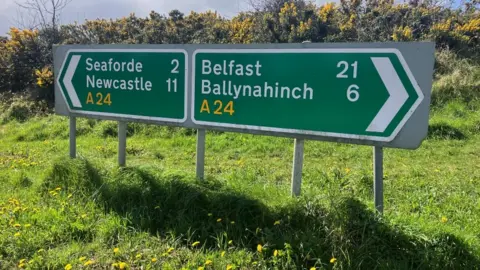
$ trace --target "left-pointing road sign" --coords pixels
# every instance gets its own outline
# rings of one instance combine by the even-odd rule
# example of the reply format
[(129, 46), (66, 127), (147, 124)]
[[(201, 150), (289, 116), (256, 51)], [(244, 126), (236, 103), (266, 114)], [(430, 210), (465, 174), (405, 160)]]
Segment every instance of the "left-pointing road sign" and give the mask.
[(178, 49), (74, 49), (68, 51), (58, 77), (57, 82), (70, 111), (82, 115), (119, 117), (129, 119), (139, 119), (170, 122), (184, 122), (187, 117), (187, 55), (186, 51)]

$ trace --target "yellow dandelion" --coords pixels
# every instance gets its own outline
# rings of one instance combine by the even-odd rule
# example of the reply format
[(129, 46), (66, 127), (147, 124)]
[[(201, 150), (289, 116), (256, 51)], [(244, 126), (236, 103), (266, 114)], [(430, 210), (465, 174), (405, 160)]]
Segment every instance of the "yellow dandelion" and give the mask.
[(205, 265), (210, 265), (214, 262), (212, 260), (206, 260)]
[(120, 252), (120, 249), (117, 247), (113, 249), (113, 252), (116, 254)]
[(337, 260), (335, 257), (333, 257), (330, 259), (330, 263), (334, 264)]
[(31, 227), (33, 225), (29, 224), (25, 224), (24, 227), (27, 228)]
[(310, 270), (316, 270), (316, 267), (311, 267)]
[(170, 252), (174, 251), (174, 249), (175, 248), (171, 247), (167, 250), (167, 253), (172, 253)]
[(84, 266), (88, 266), (95, 263), (93, 260), (89, 260), (85, 262), (84, 265)]
[(72, 265), (71, 264), (67, 264), (64, 268), (66, 270), (71, 270), (72, 269)]
[(23, 263), (27, 260), (25, 259), (21, 259), (19, 262), (19, 264)]
[(136, 256), (137, 259), (140, 259), (142, 256), (142, 254), (138, 253)]
[(233, 266), (231, 265), (227, 265), (226, 268), (226, 270), (232, 270), (233, 268)]
[(202, 266), (201, 266), (196, 269), (198, 270), (202, 270), (206, 269)]
[(221, 257), (224, 257), (226, 253), (227, 252), (223, 251), (222, 250)]
[(119, 269), (126, 269), (128, 266), (128, 264), (124, 262), (120, 262), (118, 263)]
[(260, 254), (262, 252), (263, 248), (264, 247), (260, 244), (258, 244), (257, 246), (257, 250)]
[(233, 244), (233, 240), (229, 240), (228, 243), (230, 245), (232, 245)]
[(18, 237), (22, 234), (19, 232), (18, 232), (14, 234), (14, 237)]
[(448, 220), (448, 218), (444, 216), (442, 216), (441, 221), (442, 223), (446, 223)]
[(278, 255), (278, 250), (274, 250), (274, 254), (273, 252), (274, 257), (277, 257)]
[(61, 187), (57, 187), (56, 189), (55, 187), (55, 191), (60, 191), (61, 189)]
[(153, 257), (155, 258), (153, 258), (150, 260), (154, 263), (157, 262), (157, 258)]
[(120, 265), (117, 263), (112, 263), (112, 265), (110, 265), (114, 268), (116, 268)]
[(79, 258), (79, 261), (82, 262), (86, 260), (86, 258), (87, 257), (83, 256)]
[(20, 268), (22, 268), (26, 265), (23, 263), (22, 263), (18, 264), (19, 269)]
[(197, 241), (193, 243), (192, 246), (193, 247), (195, 247), (199, 245), (200, 243), (201, 242)]
[(223, 219), (219, 218), (218, 217), (217, 222), (221, 222), (222, 220)]
[(282, 221), (278, 220), (274, 222), (274, 225), (279, 225), (282, 223), (280, 222)]
[(13, 227), (17, 228), (21, 227), (21, 224), (17, 224), (19, 223), (15, 224), (14, 223)]

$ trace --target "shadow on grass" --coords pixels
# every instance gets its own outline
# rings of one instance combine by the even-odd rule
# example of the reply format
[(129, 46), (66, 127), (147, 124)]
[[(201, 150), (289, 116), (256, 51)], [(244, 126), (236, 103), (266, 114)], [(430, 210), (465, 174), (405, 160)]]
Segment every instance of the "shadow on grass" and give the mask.
[[(269, 243), (269, 249), (263, 253), (270, 257), (274, 249), (283, 249), (286, 242), (293, 246), (292, 259), (297, 268), (309, 268), (319, 261), (329, 268), (329, 259), (333, 256), (338, 258), (337, 266), (350, 269), (394, 268), (398, 269), (470, 269), (480, 264), (479, 260), (470, 253), (467, 246), (453, 235), (448, 234), (434, 236), (430, 239), (405, 234), (402, 229), (386, 223), (359, 201), (351, 198), (340, 198), (335, 209), (327, 210), (318, 203), (304, 199), (273, 209), (243, 194), (230, 189), (214, 179), (200, 183), (174, 175), (157, 177), (145, 170), (137, 168), (116, 169), (103, 175), (84, 159), (57, 163), (44, 183), (45, 191), (60, 184), (68, 189), (83, 190), (88, 199), (94, 198), (108, 211), (114, 211), (128, 218), (131, 226), (135, 229), (161, 235), (176, 235), (188, 246), (195, 241), (199, 241), (208, 249), (224, 250), (228, 248), (228, 241), (232, 239), (235, 247), (254, 251), (258, 243)], [(281, 220), (280, 224), (274, 225), (277, 220)]]
[(431, 139), (450, 140), (465, 140), (467, 137), (462, 131), (449, 125), (440, 123), (441, 124), (433, 124), (429, 126), (427, 138)]

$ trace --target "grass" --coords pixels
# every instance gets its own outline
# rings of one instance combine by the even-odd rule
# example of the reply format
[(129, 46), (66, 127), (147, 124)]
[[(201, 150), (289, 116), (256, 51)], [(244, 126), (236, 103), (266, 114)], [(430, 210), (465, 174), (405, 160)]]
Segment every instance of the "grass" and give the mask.
[(127, 168), (119, 168), (116, 164), (116, 123), (83, 119), (78, 120), (77, 160), (68, 158), (68, 121), (65, 117), (51, 116), (31, 119), (25, 122), (9, 121), (0, 126), (0, 268), (61, 269), (70, 266), (74, 269), (203, 269), (322, 269), (478, 269), (480, 265), (480, 117), (477, 103), (452, 102), (445, 106), (433, 109), (428, 137), (417, 151), (385, 149), (385, 213), (382, 218), (373, 211), (372, 147), (306, 141), (302, 194), (298, 199), (289, 196), (293, 139), (229, 133), (207, 132), (206, 170), (207, 180), (201, 183), (195, 179), (195, 134), (193, 130), (130, 124), (127, 146)]

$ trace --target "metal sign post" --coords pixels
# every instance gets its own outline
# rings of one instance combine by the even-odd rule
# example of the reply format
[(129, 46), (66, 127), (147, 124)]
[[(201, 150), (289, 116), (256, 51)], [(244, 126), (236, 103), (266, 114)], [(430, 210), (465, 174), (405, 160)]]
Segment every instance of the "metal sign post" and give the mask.
[(126, 143), (127, 127), (127, 123), (119, 120), (118, 125), (118, 165), (122, 167), (126, 166)]
[(69, 139), (70, 157), (72, 158), (76, 158), (76, 119), (74, 116), (70, 116), (69, 119)]
[(383, 148), (381, 147), (377, 146), (373, 147), (373, 156), (374, 178), (374, 204), (376, 209), (379, 213), (383, 214), (384, 205), (383, 200)]
[(303, 168), (304, 146), (304, 140), (302, 139), (295, 139), (294, 149), (293, 160), (293, 168), (292, 173), (291, 188), (291, 192), (292, 196), (299, 196), (301, 192), (302, 172)]
[(204, 129), (198, 129), (197, 131), (197, 135), (196, 156), (196, 175), (197, 179), (202, 180), (204, 179), (205, 153), (205, 142), (206, 138)]

